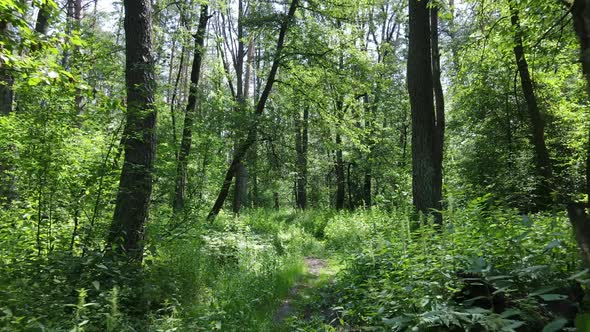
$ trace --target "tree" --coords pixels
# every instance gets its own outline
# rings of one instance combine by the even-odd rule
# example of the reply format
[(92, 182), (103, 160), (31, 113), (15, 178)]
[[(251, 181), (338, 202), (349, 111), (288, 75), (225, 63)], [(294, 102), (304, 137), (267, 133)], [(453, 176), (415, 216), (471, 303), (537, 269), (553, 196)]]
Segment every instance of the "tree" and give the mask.
[(526, 58), (523, 45), (523, 33), (520, 24), (520, 20), (518, 11), (510, 0), (511, 23), (514, 30), (514, 51), (522, 88), (526, 100), (528, 115), (531, 122), (531, 131), (532, 141), (534, 148), (534, 159), (537, 172), (541, 179), (537, 192), (537, 209), (546, 209), (551, 203), (551, 192), (552, 168), (551, 162), (545, 140), (545, 122), (542, 114), (539, 108), (532, 81), (529, 71), (529, 67)]
[[(12, 112), (13, 96), (13, 88), (14, 78), (10, 70), (4, 60), (0, 60), (0, 116), (7, 116)], [(0, 203), (4, 206), (8, 206), (12, 200), (14, 195), (13, 186), (13, 178), (9, 173), (11, 167), (7, 156), (5, 156), (6, 152), (0, 150)], [(0, 46), (0, 54), (2, 54), (6, 51), (10, 52), (10, 49), (6, 50), (3, 48), (8, 47), (13, 44), (5, 37), (9, 36), (10, 24), (8, 21), (0, 19), (0, 39), (3, 43)]]
[(309, 136), (308, 138), (309, 118), (309, 110), (306, 105), (303, 110), (303, 117), (301, 118), (300, 112), (296, 112), (295, 131), (296, 162), (297, 166), (296, 193), (296, 204), (299, 209), (307, 209), (307, 187), (308, 171), (307, 167), (308, 153), (308, 144)]
[[(570, 11), (573, 17), (573, 21), (574, 29), (579, 39), (580, 47), (580, 54), (582, 65), (582, 69), (586, 83), (587, 94), (590, 96), (590, 0), (575, 0), (573, 4), (570, 8)], [(587, 138), (588, 139), (586, 148), (587, 152), (586, 159), (586, 193), (588, 196), (588, 204), (590, 207), (590, 131)]]
[(287, 13), (281, 25), (271, 68), (259, 99), (256, 105), (254, 116), (253, 123), (248, 129), (247, 136), (237, 148), (230, 164), (225, 174), (221, 188), (214, 204), (208, 215), (207, 219), (211, 221), (217, 216), (223, 205), (227, 197), (233, 179), (239, 166), (249, 149), (254, 143), (256, 139), (259, 119), (263, 113), (272, 89), (279, 66), (281, 58), (281, 53), (283, 49), (286, 35), (290, 22), (293, 18), (296, 10), (298, 6), (299, 0), (292, 0)]
[[(436, 112), (435, 121), (435, 132), (433, 142), (433, 151), (435, 175), (435, 181), (433, 190), (435, 190), (434, 195), (437, 199), (435, 210), (442, 210), (443, 167), (445, 122), (445, 109), (444, 96), (441, 81), (440, 54), (439, 45), (439, 29), (438, 31), (439, 4), (435, 4), (430, 10), (431, 28), (431, 42), (432, 62), (433, 82), (435, 101), (435, 108)], [(434, 214), (437, 223), (442, 223), (442, 215), (438, 212)]]
[(187, 169), (192, 140), (192, 128), (194, 124), (198, 92), (198, 87), (204, 50), (204, 46), (207, 23), (210, 17), (208, 15), (208, 4), (203, 4), (201, 10), (197, 31), (194, 37), (194, 57), (191, 72), (191, 84), (189, 90), (188, 102), (186, 106), (182, 137), (178, 156), (173, 207), (174, 212), (178, 214), (184, 207), (186, 198), (187, 176), (188, 178)]
[(141, 262), (143, 254), (143, 243), (152, 189), (152, 174), (155, 151), (156, 135), (155, 137), (156, 113), (154, 103), (155, 73), (152, 55), (151, 8), (150, 0), (124, 0), (125, 15), (124, 24), (126, 39), (126, 57), (125, 76), (127, 99), (126, 123), (123, 134), (124, 162), (121, 174), (114, 215), (108, 238), (108, 242), (117, 252), (126, 254), (130, 260)]
[[(581, 251), (582, 257), (587, 265), (590, 264), (590, 227), (588, 227), (590, 220), (586, 209), (590, 206), (590, 132), (589, 130), (586, 145), (586, 189), (587, 201), (585, 203), (570, 203), (568, 206), (568, 216), (573, 226), (575, 236)], [(586, 83), (586, 92), (590, 97), (590, 1), (586, 0), (575, 0), (570, 9), (573, 19), (574, 29), (578, 37), (580, 45), (580, 54), (582, 65), (582, 70)]]
[(408, 88), (410, 99), (412, 118), (412, 183), (413, 203), (417, 211), (425, 215), (430, 214), (432, 209), (436, 209), (439, 205), (441, 200), (441, 190), (437, 186), (437, 163), (434, 151), (436, 138), (435, 108), (433, 102), (433, 81), (431, 56), (430, 13), (427, 2), (418, 0), (409, 0), (409, 43), (407, 69)]

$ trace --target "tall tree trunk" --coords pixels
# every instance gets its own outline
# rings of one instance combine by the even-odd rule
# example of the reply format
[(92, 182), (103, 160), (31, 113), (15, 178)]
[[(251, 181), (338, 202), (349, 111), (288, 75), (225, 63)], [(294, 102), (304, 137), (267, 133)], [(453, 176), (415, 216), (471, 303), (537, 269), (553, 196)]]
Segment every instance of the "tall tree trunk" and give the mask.
[[(438, 7), (436, 4), (431, 10), (431, 41), (432, 61), (433, 83), (435, 102), (436, 118), (433, 150), (434, 160), (435, 178), (434, 189), (437, 202), (435, 209), (439, 211), (443, 209), (442, 202), (442, 197), (443, 175), (442, 171), (444, 142), (445, 122), (445, 113), (444, 98), (441, 80), (440, 55), (438, 39), (439, 39), (438, 30)], [(435, 220), (438, 224), (442, 224), (442, 214), (437, 211), (434, 215)]]
[[(586, 193), (588, 196), (588, 201), (583, 204), (570, 203), (568, 206), (568, 215), (574, 231), (575, 237), (581, 250), (582, 257), (587, 265), (590, 265), (590, 218), (587, 213), (587, 210), (590, 205), (590, 132), (589, 130), (586, 144)], [(586, 87), (588, 95), (590, 96), (590, 0), (575, 0), (569, 9), (573, 17), (573, 21), (574, 29), (580, 41), (580, 54), (583, 73), (586, 80)]]
[(343, 155), (341, 145), (342, 143), (341, 136), (337, 131), (335, 141), (337, 147), (336, 154), (335, 166), (336, 184), (336, 188), (335, 207), (338, 211), (344, 208), (345, 196), (345, 177)]
[(221, 209), (227, 197), (234, 176), (238, 166), (256, 139), (258, 127), (258, 123), (264, 111), (266, 103), (270, 95), (275, 79), (278, 70), (287, 30), (290, 22), (294, 16), (296, 8), (298, 7), (299, 0), (292, 0), (287, 14), (281, 25), (277, 42), (276, 51), (272, 61), (272, 65), (264, 88), (261, 94), (255, 110), (255, 118), (248, 131), (247, 137), (239, 146), (230, 165), (227, 170), (218, 196), (207, 218), (210, 222), (215, 219)]
[(513, 49), (516, 60), (522, 88), (526, 102), (528, 114), (531, 122), (531, 126), (532, 142), (534, 146), (534, 157), (536, 170), (541, 179), (540, 183), (537, 187), (537, 198), (535, 204), (537, 209), (541, 210), (549, 207), (552, 202), (551, 195), (552, 166), (545, 140), (544, 133), (545, 122), (539, 108), (532, 81), (530, 75), (527, 61), (525, 55), (523, 44), (522, 31), (520, 24), (518, 10), (515, 8), (510, 0), (511, 19), (511, 23), (515, 33), (514, 37), (515, 45)]
[[(0, 151), (0, 206), (9, 206), (15, 196), (14, 187), (14, 178), (11, 174), (12, 164), (10, 156), (11, 147), (5, 146), (6, 151)], [(10, 69), (4, 61), (0, 59), (0, 116), (7, 116), (12, 112), (13, 96), (13, 88), (14, 78)], [(10, 29), (10, 23), (0, 20), (0, 41), (4, 41), (7, 36)], [(4, 45), (0, 44), (0, 53), (4, 47), (7, 47), (11, 44), (8, 42)]]
[(208, 13), (208, 5), (201, 5), (201, 11), (197, 31), (194, 37), (195, 46), (194, 53), (194, 57), (191, 72), (191, 83), (189, 91), (188, 101), (185, 112), (185, 117), (181, 142), (178, 156), (175, 187), (175, 194), (173, 204), (173, 210), (175, 214), (181, 211), (185, 207), (187, 180), (188, 175), (187, 172), (188, 161), (190, 153), (192, 140), (192, 129), (196, 114), (196, 106), (198, 94), (198, 89), (202, 60), (204, 52), (204, 46), (207, 23), (209, 18)]
[[(14, 82), (14, 79), (10, 70), (7, 65), (4, 61), (0, 59), (0, 116), (4, 116), (10, 114), (12, 110), (13, 96), (13, 91), (12, 87)], [(10, 31), (11, 26), (9, 22), (0, 20), (0, 41), (4, 41), (4, 45), (0, 43), (0, 51), (10, 46), (11, 44), (9, 40), (6, 40)], [(8, 50), (11, 51), (10, 47)]]
[(123, 135), (124, 139), (124, 162), (121, 174), (114, 215), (108, 238), (108, 243), (116, 252), (126, 254), (129, 259), (133, 261), (141, 262), (143, 253), (145, 225), (147, 220), (152, 187), (152, 175), (156, 138), (155, 134), (156, 122), (156, 111), (154, 106), (155, 74), (154, 62), (152, 56), (151, 5), (150, 0), (124, 0), (125, 17), (124, 22), (126, 41), (126, 67), (125, 71), (126, 81), (127, 105), (126, 122)]
[[(237, 90), (236, 94), (237, 110), (239, 112), (246, 112), (246, 97), (244, 91), (247, 90), (248, 81), (244, 79), (244, 60), (245, 52), (244, 48), (243, 13), (243, 1), (239, 0), (238, 5), (238, 19), (237, 36), (238, 42), (237, 55), (234, 61), (234, 66), (236, 73), (236, 84)], [(237, 214), (239, 213), (242, 206), (245, 205), (247, 196), (248, 172), (243, 161), (240, 161), (236, 168), (233, 203), (233, 212)], [(238, 149), (240, 138), (236, 134), (235, 149)], [(249, 73), (245, 74), (248, 78)]]
[(296, 195), (296, 204), (299, 209), (307, 209), (307, 166), (308, 136), (309, 114), (309, 109), (304, 106), (303, 115), (303, 119), (301, 119), (299, 114), (297, 114), (296, 129), (296, 150), (297, 156), (296, 160), (297, 166)]
[(411, 110), (412, 126), (412, 179), (413, 203), (417, 211), (425, 215), (429, 214), (433, 208), (437, 208), (440, 199), (436, 190), (436, 160), (433, 149), (436, 134), (435, 113), (433, 101), (433, 83), (430, 40), (430, 17), (427, 1), (419, 0), (409, 0), (409, 44), (407, 70), (407, 76)]
[(378, 97), (376, 88), (372, 95), (374, 96), (372, 106), (369, 102), (369, 94), (365, 95), (364, 100), (365, 122), (365, 130), (368, 134), (367, 142), (368, 150), (366, 157), (363, 178), (363, 189), (362, 198), (365, 209), (372, 205), (372, 165), (373, 149), (375, 144), (373, 128), (373, 119), (372, 119), (374, 112), (377, 109)]
[(237, 167), (235, 179), (234, 195), (233, 204), (233, 212), (238, 215), (242, 207), (246, 205), (247, 201), (248, 187), (248, 181), (249, 175), (248, 171), (243, 162), (240, 162)]
[[(580, 41), (580, 54), (583, 73), (586, 80), (586, 86), (587, 92), (590, 98), (590, 0), (575, 0), (570, 9), (573, 17), (573, 21), (574, 29)], [(590, 130), (588, 136), (588, 140), (586, 148), (587, 152), (586, 165), (586, 193), (589, 198), (588, 204), (590, 207)]]

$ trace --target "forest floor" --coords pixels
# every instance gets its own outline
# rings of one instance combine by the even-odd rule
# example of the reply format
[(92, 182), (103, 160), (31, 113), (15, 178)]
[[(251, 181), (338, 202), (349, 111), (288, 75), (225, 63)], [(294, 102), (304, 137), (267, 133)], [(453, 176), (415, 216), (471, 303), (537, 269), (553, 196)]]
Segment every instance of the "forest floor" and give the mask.
[(306, 273), (303, 278), (299, 281), (290, 289), (288, 297), (283, 302), (275, 314), (274, 319), (275, 322), (279, 323), (283, 322), (286, 318), (294, 315), (297, 311), (295, 300), (298, 297), (303, 293), (310, 291), (318, 280), (322, 271), (328, 264), (326, 260), (324, 259), (312, 257), (306, 257), (304, 260), (306, 268)]
[(278, 308), (274, 315), (273, 320), (278, 331), (290, 331), (296, 326), (298, 327), (311, 325), (316, 326), (321, 325), (335, 327), (340, 327), (337, 331), (344, 330), (338, 325), (338, 313), (331, 307), (334, 303), (333, 294), (330, 294), (327, 286), (334, 282), (334, 276), (339, 270), (338, 264), (326, 258), (320, 258), (313, 256), (304, 257), (305, 271), (291, 288), (287, 296)]

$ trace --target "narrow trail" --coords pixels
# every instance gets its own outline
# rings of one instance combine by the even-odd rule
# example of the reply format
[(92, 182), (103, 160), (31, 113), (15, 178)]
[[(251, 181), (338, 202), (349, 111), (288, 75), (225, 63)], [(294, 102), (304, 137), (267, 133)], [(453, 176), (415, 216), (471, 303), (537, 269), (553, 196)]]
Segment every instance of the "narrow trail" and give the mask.
[(304, 260), (307, 270), (306, 275), (291, 288), (288, 296), (283, 302), (275, 314), (274, 319), (275, 323), (281, 323), (287, 318), (295, 314), (297, 310), (293, 302), (296, 297), (304, 290), (313, 287), (314, 281), (318, 279), (323, 269), (328, 267), (327, 260), (313, 257), (306, 257)]

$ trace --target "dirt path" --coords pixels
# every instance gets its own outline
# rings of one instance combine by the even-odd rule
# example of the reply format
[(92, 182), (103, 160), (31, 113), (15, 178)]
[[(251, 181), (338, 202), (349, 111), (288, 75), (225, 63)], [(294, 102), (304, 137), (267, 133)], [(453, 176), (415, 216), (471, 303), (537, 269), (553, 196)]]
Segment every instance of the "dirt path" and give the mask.
[(304, 281), (297, 282), (290, 290), (287, 298), (283, 302), (275, 314), (274, 319), (275, 323), (279, 323), (283, 321), (288, 317), (293, 315), (296, 313), (296, 309), (293, 304), (293, 300), (302, 289), (309, 288), (312, 281), (320, 276), (321, 271), (327, 266), (327, 260), (313, 257), (306, 257), (304, 260), (307, 270), (307, 278), (304, 278)]
[(304, 259), (306, 266), (307, 264), (308, 273), (309, 273), (317, 277), (320, 274), (321, 270), (327, 266), (327, 264), (326, 260), (312, 257), (307, 257)]

